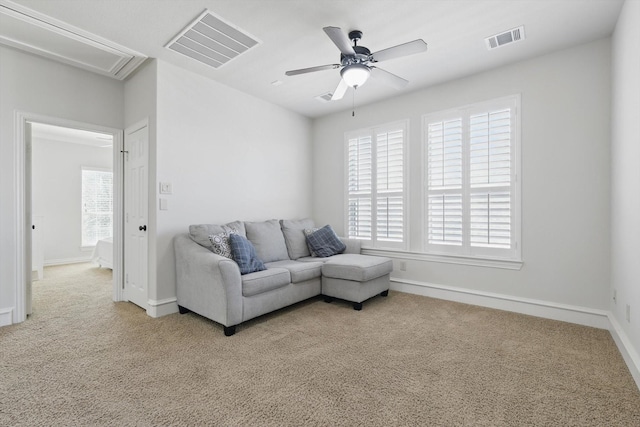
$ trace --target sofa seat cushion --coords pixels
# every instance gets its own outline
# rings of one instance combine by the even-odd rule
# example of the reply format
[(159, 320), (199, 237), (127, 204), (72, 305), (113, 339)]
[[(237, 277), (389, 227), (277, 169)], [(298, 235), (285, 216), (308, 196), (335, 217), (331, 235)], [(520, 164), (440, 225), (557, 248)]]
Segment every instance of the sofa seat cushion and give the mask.
[(279, 288), (290, 284), (290, 274), (287, 269), (277, 268), (269, 268), (269, 269), (248, 274), (241, 276), (242, 280), (242, 294), (246, 297), (252, 296)]
[(287, 269), (290, 273), (292, 283), (297, 283), (312, 279), (321, 277), (322, 262), (308, 262), (286, 261), (279, 261), (266, 264), (267, 268), (282, 268)]
[(393, 265), (391, 259), (382, 257), (354, 254), (340, 254), (332, 257), (322, 265), (322, 275), (326, 277), (363, 282), (383, 276), (390, 273), (393, 269)]

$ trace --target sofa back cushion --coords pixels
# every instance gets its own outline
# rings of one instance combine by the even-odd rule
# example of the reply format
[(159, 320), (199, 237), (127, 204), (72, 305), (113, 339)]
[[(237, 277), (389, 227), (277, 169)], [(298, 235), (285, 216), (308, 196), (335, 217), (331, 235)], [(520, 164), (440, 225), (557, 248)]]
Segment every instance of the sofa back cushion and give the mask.
[(236, 230), (236, 233), (246, 238), (246, 233), (244, 223), (240, 221), (235, 221), (224, 225), (206, 224), (189, 225), (189, 234), (191, 239), (202, 246), (214, 252), (214, 249), (209, 236), (227, 232), (228, 234), (228, 228)]
[(279, 221), (275, 219), (261, 222), (245, 222), (246, 237), (254, 246), (258, 256), (263, 262), (271, 262), (289, 259), (287, 248), (282, 230), (281, 230)]
[(308, 246), (304, 232), (304, 229), (309, 229), (315, 227), (312, 219), (303, 219), (299, 220), (281, 220), (280, 223), (290, 260), (296, 260), (302, 257), (307, 257), (311, 255)]

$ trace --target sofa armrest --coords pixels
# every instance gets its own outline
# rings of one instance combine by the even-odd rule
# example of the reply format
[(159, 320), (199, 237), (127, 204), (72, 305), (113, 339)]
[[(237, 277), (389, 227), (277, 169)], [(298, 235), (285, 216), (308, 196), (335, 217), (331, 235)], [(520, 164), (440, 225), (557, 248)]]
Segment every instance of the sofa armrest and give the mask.
[(342, 242), (346, 245), (346, 250), (342, 253), (349, 254), (360, 254), (361, 252), (361, 241), (356, 239), (351, 239), (343, 237), (339, 237)]
[(178, 305), (226, 326), (233, 326), (242, 322), (242, 286), (240, 272), (237, 264), (233, 260), (215, 254), (209, 250), (192, 241), (187, 235), (178, 235), (174, 240), (174, 247), (176, 262), (176, 289)]

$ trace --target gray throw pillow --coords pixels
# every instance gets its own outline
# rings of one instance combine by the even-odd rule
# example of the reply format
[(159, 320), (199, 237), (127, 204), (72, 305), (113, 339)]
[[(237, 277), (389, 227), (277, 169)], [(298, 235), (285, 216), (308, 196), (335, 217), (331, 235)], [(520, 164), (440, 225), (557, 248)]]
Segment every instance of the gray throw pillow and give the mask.
[(346, 246), (338, 237), (333, 230), (330, 225), (327, 225), (308, 235), (307, 238), (308, 242), (315, 254), (319, 257), (329, 257), (344, 252)]
[(306, 257), (310, 256), (310, 252), (304, 232), (304, 229), (309, 229), (315, 227), (312, 219), (303, 219), (301, 220), (281, 220), (280, 223), (285, 240), (288, 253), (290, 259), (296, 260), (302, 257)]
[(284, 260), (288, 260), (289, 258), (286, 245), (282, 231), (280, 227), (279, 221), (275, 219), (261, 222), (245, 222), (246, 238), (251, 241), (256, 251), (259, 258), (265, 263)]
[(266, 270), (264, 263), (258, 258), (254, 247), (249, 240), (236, 234), (231, 234), (229, 238), (232, 256), (234, 261), (238, 264), (241, 275), (259, 271)]

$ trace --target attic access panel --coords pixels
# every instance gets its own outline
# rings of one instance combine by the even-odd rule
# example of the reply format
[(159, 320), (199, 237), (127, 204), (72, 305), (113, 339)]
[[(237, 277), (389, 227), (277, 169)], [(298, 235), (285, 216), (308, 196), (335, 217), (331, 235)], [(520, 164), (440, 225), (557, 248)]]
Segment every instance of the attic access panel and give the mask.
[(15, 48), (119, 80), (123, 80), (148, 57), (137, 52), (71, 25), (7, 0), (0, 0), (0, 43)]
[(176, 35), (165, 47), (216, 69), (233, 59), (261, 43), (257, 39), (238, 27), (227, 22), (206, 9), (202, 14)]

